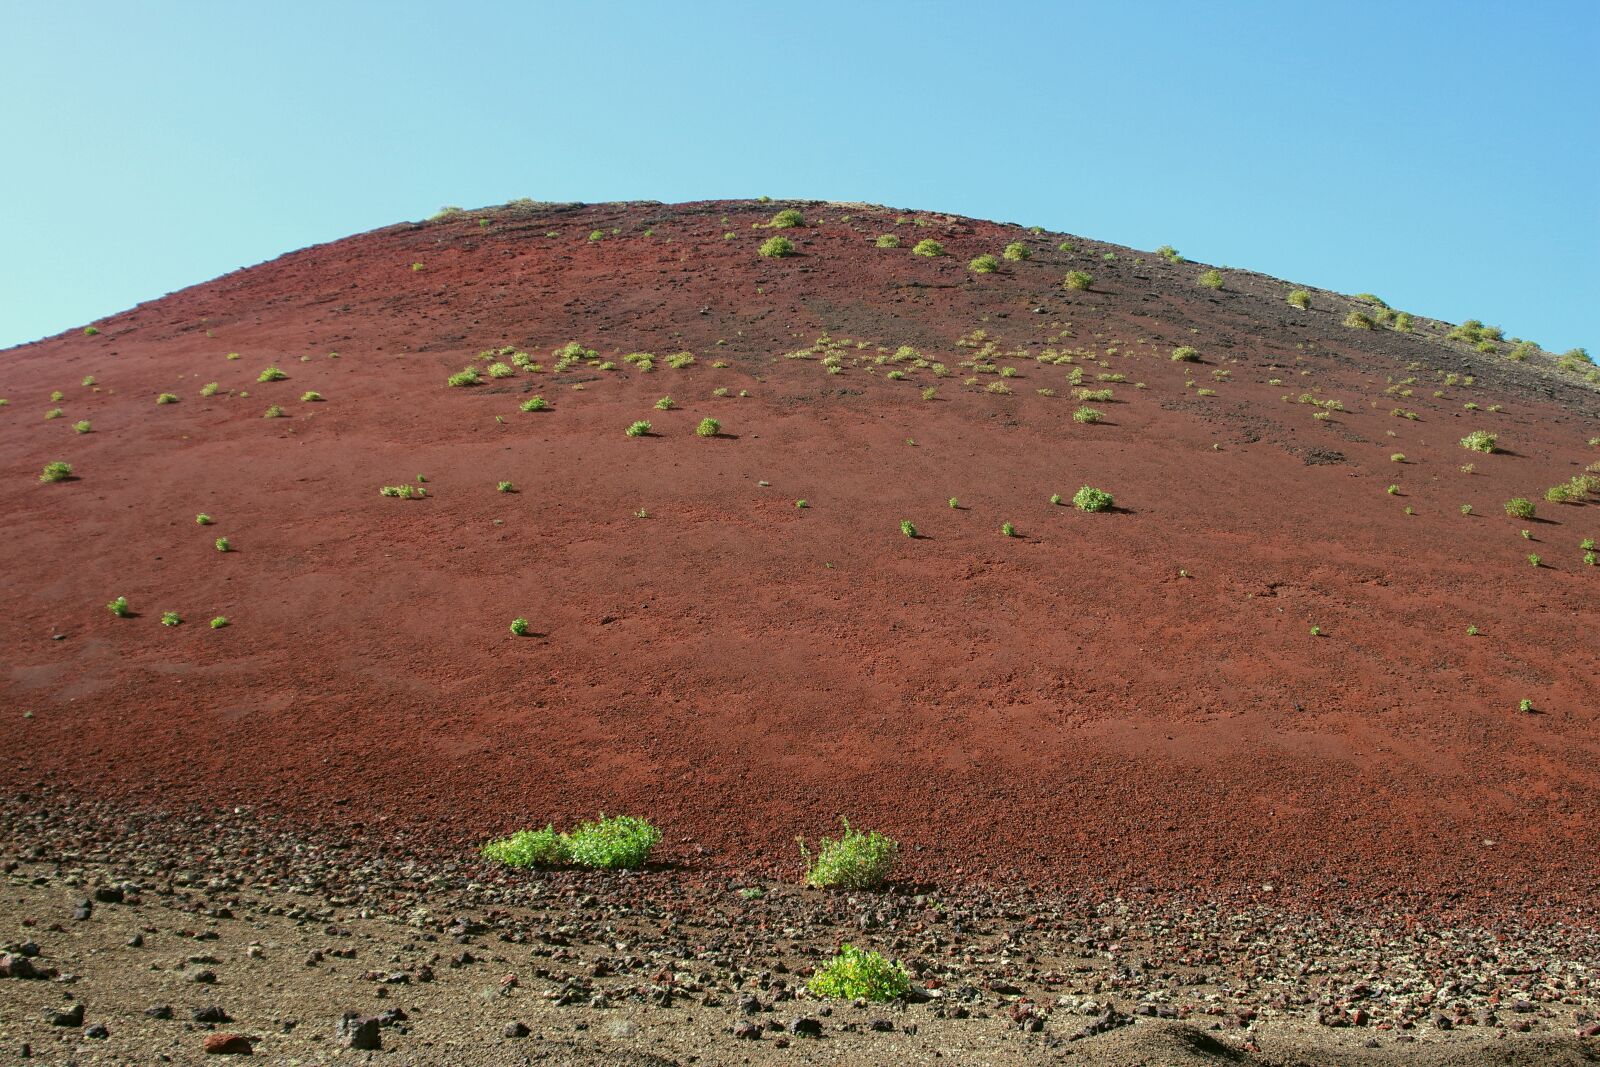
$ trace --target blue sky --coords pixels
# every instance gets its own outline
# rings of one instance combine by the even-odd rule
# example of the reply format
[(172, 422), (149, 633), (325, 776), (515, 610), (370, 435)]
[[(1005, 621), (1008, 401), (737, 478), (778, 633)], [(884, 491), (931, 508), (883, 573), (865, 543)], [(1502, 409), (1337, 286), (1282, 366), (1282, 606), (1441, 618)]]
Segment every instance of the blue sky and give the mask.
[(0, 44), (0, 212), (0, 347), (35, 339), (293, 249), (430, 213), (446, 203), (472, 207), (523, 197), (546, 200), (689, 199), (766, 196), (870, 201), (1038, 225), (1147, 249), (1171, 243), (1188, 256), (1345, 291), (1374, 291), (1399, 308), (1451, 320), (1477, 317), (1556, 350), (1600, 344), (1600, 2), (1228, 3), (702, 3), (113, 3), (7, 0)]

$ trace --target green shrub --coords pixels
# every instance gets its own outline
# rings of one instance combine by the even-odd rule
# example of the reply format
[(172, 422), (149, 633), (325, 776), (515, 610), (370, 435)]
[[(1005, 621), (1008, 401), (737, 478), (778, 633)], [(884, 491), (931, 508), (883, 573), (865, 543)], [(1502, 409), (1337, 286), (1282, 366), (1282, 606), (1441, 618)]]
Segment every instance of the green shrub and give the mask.
[(100, 332), (97, 328), (91, 325), (84, 328), (83, 332), (85, 336), (94, 336), (99, 334)]
[(1100, 423), (1103, 419), (1103, 415), (1100, 411), (1086, 406), (1082, 406), (1075, 410), (1072, 417), (1075, 422), (1082, 424), (1089, 424)]
[(901, 245), (901, 241), (898, 235), (892, 234), (884, 234), (876, 237), (875, 242), (875, 246), (879, 248), (899, 248)]
[(795, 251), (795, 246), (788, 238), (780, 236), (774, 236), (763, 243), (758, 250), (759, 255), (770, 258), (780, 258), (792, 255)]
[(156, 404), (161, 405), (170, 404), (178, 402), (179, 398), (176, 394), (168, 393), (161, 393), (156, 399)]
[(45, 465), (39, 479), (43, 483), (59, 482), (69, 479), (72, 475), (73, 469), (70, 464), (60, 461), (54, 461)]
[(425, 497), (427, 491), (420, 487), (407, 484), (380, 487), (381, 496), (408, 499), (419, 499)]
[(1289, 304), (1303, 310), (1308, 308), (1311, 300), (1311, 295), (1307, 289), (1295, 289), (1288, 294), (1286, 299)]
[(1179, 346), (1172, 351), (1171, 356), (1171, 361), (1186, 362), (1200, 362), (1199, 352), (1194, 348), (1189, 346)]
[(548, 410), (549, 406), (548, 402), (541, 396), (535, 395), (526, 400), (520, 405), (520, 409), (524, 412), (531, 412)]
[(675, 404), (670, 395), (662, 397), (655, 402), (654, 407), (658, 410), (666, 411), (674, 408)]
[(651, 431), (652, 425), (648, 420), (639, 420), (630, 424), (625, 430), (625, 436), (632, 438), (642, 437)]
[(583, 823), (565, 835), (570, 864), (582, 867), (600, 869), (629, 869), (642, 866), (648, 854), (661, 839), (660, 831), (644, 819), (629, 816), (607, 817), (601, 815), (598, 820)]
[[(950, 497), (947, 505), (952, 509), (959, 509), (959, 502), (957, 497)], [(913, 532), (914, 534), (914, 527)]]
[(882, 1002), (905, 996), (911, 989), (910, 978), (902, 965), (888, 960), (876, 952), (860, 950), (845, 942), (836, 957), (815, 971), (806, 988), (820, 998), (853, 1000), (860, 999)]
[(721, 431), (721, 426), (718, 420), (710, 417), (706, 417), (701, 420), (695, 431), (698, 436), (710, 438), (718, 436)]
[(1073, 503), (1078, 510), (1086, 512), (1098, 512), (1110, 509), (1114, 504), (1114, 499), (1111, 494), (1099, 489), (1088, 486), (1083, 486), (1074, 494)]
[(231, 551), (231, 543), (227, 537), (220, 537), (215, 540), (215, 547), (219, 552), (226, 553)]
[(448, 377), (447, 384), (452, 387), (458, 387), (473, 386), (479, 384), (480, 380), (477, 369), (470, 367)]
[(1460, 445), (1465, 449), (1488, 454), (1496, 452), (1497, 434), (1482, 430), (1476, 430), (1461, 439)]
[(1184, 257), (1173, 247), (1169, 245), (1164, 245), (1155, 250), (1155, 254), (1171, 263), (1176, 264), (1184, 262)]
[(1015, 526), (1011, 522), (1007, 521), (1002, 523), (1001, 530), (1003, 536), (1010, 537), (1014, 537), (1018, 536)]
[(1057, 251), (1069, 254), (1074, 251), (1073, 247), (1070, 242), (1064, 241), (1057, 246)]
[(1504, 511), (1508, 516), (1526, 519), (1534, 518), (1536, 511), (1535, 504), (1524, 498), (1514, 498), (1504, 503)]
[(998, 260), (992, 255), (984, 254), (973, 259), (969, 264), (969, 268), (972, 272), (983, 274), (996, 272), (1000, 266)]
[(1375, 329), (1376, 324), (1373, 318), (1362, 312), (1352, 309), (1343, 320), (1343, 326), (1368, 330)]
[(174, 627), (182, 624), (183, 620), (178, 613), (171, 611), (164, 611), (160, 620), (162, 625), (170, 627)]
[(1006, 260), (1016, 262), (1025, 261), (1031, 258), (1031, 250), (1024, 244), (1020, 242), (1012, 242), (1005, 247), (1002, 254)]
[(823, 837), (814, 856), (809, 851), (803, 838), (796, 839), (807, 866), (805, 883), (815, 888), (860, 889), (876, 887), (887, 879), (898, 852), (898, 842), (878, 832), (865, 833), (851, 829), (847, 819), (840, 818), (844, 830), (838, 839)]
[(1197, 285), (1213, 290), (1222, 290), (1224, 283), (1223, 276), (1217, 271), (1213, 269), (1203, 272), (1197, 279)]
[(263, 418), (278, 418), (286, 416), (284, 410), (281, 406), (275, 404), (270, 406), (263, 414)]
[(1390, 455), (1390, 461), (1396, 463), (1402, 463), (1406, 461), (1405, 454), (1396, 452)]
[[(544, 829), (535, 831), (526, 830), (518, 831), (509, 837), (489, 842), (480, 851), (487, 858), (514, 868), (553, 867), (567, 864), (569, 854), (564, 836), (557, 832), (548, 824)], [(513, 633), (517, 631), (513, 622)]]
[(220, 387), (219, 383), (215, 382), (210, 382), (202, 386), (200, 393), (203, 397), (209, 397), (214, 395), (219, 391)]
[(322, 395), (315, 391), (307, 391), (300, 398), (302, 402), (319, 402), (323, 401)]
[(119, 596), (107, 603), (107, 608), (114, 616), (121, 617), (128, 617), (131, 613), (128, 600), (126, 596)]
[(203, 513), (196, 514), (195, 522), (199, 525), (209, 525), (213, 523), (213, 519), (209, 514)]
[(287, 379), (288, 375), (276, 366), (269, 366), (258, 375), (257, 382), (264, 383)]
[(917, 536), (917, 530), (913, 523), (909, 520), (901, 520), (899, 526), (902, 533), (905, 537), (915, 539)]
[(86, 434), (92, 432), (92, 424), (87, 420), (83, 420), (73, 424), (73, 429), (80, 434)]
[(1542, 566), (1542, 558), (1537, 554), (1529, 554), (1527, 558), (1530, 564), (1536, 569)]
[(505, 363), (496, 361), (489, 364), (486, 369), (486, 373), (492, 378), (499, 379), (511, 376), (515, 374), (515, 370), (509, 365)]
[(517, 636), (524, 636), (529, 632), (530, 626), (529, 622), (526, 618), (520, 617), (516, 617), (510, 624), (509, 628), (512, 633)]
[(513, 493), (516, 491), (513, 483), (509, 481), (499, 481), (497, 484), (497, 491), (503, 493)]
[(790, 228), (805, 226), (803, 214), (797, 209), (784, 209), (775, 214), (766, 225), (769, 228)]
[(1093, 283), (1093, 277), (1084, 271), (1071, 271), (1066, 276), (1063, 284), (1066, 289), (1078, 291), (1086, 291), (1090, 289)]
[(941, 243), (930, 238), (919, 241), (911, 250), (914, 255), (926, 257), (938, 257), (944, 255), (944, 249)]
[[(43, 417), (47, 420), (52, 420), (63, 417), (65, 411), (60, 408), (48, 409)], [(172, 399), (176, 400), (176, 396)], [(162, 402), (158, 399), (158, 403)]]
[(215, 629), (226, 628), (229, 624), (229, 620), (224, 616), (218, 616), (211, 619), (209, 623), (210, 628)]

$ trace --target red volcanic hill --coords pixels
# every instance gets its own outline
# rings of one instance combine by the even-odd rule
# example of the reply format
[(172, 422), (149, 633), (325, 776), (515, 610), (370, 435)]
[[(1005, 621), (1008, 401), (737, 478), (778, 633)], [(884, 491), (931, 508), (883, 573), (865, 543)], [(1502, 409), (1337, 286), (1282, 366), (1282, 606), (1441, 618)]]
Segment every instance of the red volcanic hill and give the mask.
[[(646, 814), (664, 828), (666, 859), (706, 872), (797, 867), (793, 836), (827, 831), (841, 814), (901, 839), (909, 877), (1081, 885), (1399, 891), (1583, 901), (1600, 883), (1595, 814), (1600, 808), (1600, 567), (1585, 564), (1584, 538), (1600, 538), (1600, 396), (1590, 364), (1322, 290), (1293, 307), (1289, 282), (1200, 265), (1071, 236), (951, 216), (836, 203), (516, 204), (387, 228), (301, 251), (0, 356), (0, 563), (0, 745), (12, 799), (45, 784), (145, 807), (248, 805), (312, 824), (410, 833), (420, 846), (468, 849), (494, 833), (602, 812)], [(1084, 485), (1111, 493), (1115, 508), (1088, 513), (1071, 502)], [(1462, 447), (1474, 430), (1495, 435), (1492, 454)], [(781, 208), (803, 212), (803, 226), (768, 227)], [(50, 461), (70, 463), (71, 480), (40, 481)], [(1505, 513), (1517, 496), (1537, 505), (1530, 520)], [(793, 255), (758, 254), (780, 235)]]

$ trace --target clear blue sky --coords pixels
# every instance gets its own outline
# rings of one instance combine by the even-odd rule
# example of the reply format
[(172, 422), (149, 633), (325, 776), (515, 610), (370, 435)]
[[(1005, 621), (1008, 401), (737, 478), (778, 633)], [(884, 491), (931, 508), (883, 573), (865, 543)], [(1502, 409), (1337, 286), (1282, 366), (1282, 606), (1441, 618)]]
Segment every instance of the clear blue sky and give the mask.
[(1045, 226), (1148, 249), (1169, 242), (1191, 257), (1345, 291), (1373, 291), (1406, 310), (1456, 321), (1476, 316), (1557, 351), (1600, 340), (1600, 2), (1076, 3), (619, 3), (93, 2), (6, 0), (0, 37), (0, 249), (0, 347), (34, 339), (287, 251), (435, 211), (507, 201), (788, 197), (871, 201)]

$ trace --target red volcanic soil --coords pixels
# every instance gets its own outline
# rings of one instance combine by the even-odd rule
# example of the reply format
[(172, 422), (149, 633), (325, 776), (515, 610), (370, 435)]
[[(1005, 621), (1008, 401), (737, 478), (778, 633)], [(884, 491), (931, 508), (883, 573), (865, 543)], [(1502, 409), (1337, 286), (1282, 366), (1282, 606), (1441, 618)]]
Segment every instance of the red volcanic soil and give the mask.
[[(1444, 324), (1418, 318), (1412, 333), (1343, 327), (1351, 299), (1316, 290), (1306, 312), (1285, 304), (1286, 282), (1228, 269), (1220, 292), (1196, 285), (1202, 266), (1013, 226), (855, 205), (726, 203), (508, 206), (363, 234), (222, 277), (60, 337), (0, 353), (0, 567), (0, 749), (10, 798), (43, 784), (146, 806), (253, 806), (313, 824), (412, 832), (420, 847), (469, 848), (493, 833), (604, 812), (646, 814), (665, 829), (665, 859), (704, 871), (795, 868), (794, 835), (827, 832), (841, 814), (901, 839), (909, 878), (1088, 886), (1404, 893), (1582, 903), (1600, 884), (1596, 813), (1600, 808), (1600, 567), (1584, 566), (1580, 540), (1600, 536), (1597, 502), (1545, 504), (1542, 493), (1600, 460), (1600, 393), (1541, 353), (1523, 365), (1446, 338)], [(445, 378), (502, 345), (528, 352), (542, 369), (450, 389)], [(786, 205), (806, 212), (791, 258), (760, 258), (761, 222)], [(1087, 387), (1114, 389), (1100, 425), (1074, 422), (1073, 368)], [(967, 261), (1015, 240), (1034, 255), (976, 275)], [(1116, 511), (1084, 514), (1069, 503), (1084, 484), (1114, 493)], [(555, 374), (552, 350), (575, 339), (600, 355)], [(1458, 443), (1476, 428), (1498, 433), (1502, 452), (1476, 455)], [(1514, 495), (1538, 501), (1535, 521), (1502, 513)], [(425, 475), (424, 500), (379, 495)], [(40, 483), (51, 460), (71, 462), (75, 480)], [(1301, 393), (1344, 405), (1321, 422)], [(931, 236), (948, 255), (919, 258), (909, 247)], [(1095, 276), (1088, 292), (1061, 286), (1073, 269)], [(104, 606), (120, 594), (136, 615), (117, 619)], [(654, 352), (648, 373), (621, 357)]]

